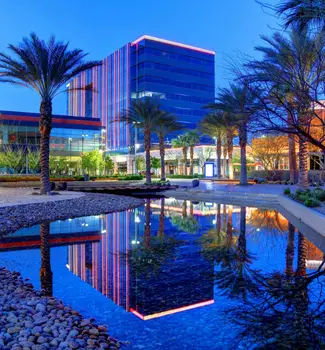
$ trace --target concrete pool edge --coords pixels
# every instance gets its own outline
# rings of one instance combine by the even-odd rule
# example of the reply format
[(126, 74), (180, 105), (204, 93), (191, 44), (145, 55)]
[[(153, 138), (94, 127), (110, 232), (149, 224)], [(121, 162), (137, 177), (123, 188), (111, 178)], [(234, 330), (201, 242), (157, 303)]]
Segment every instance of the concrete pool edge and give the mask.
[(189, 190), (185, 191), (173, 190), (164, 192), (165, 197), (173, 197), (181, 200), (204, 201), (210, 201), (225, 204), (256, 207), (258, 208), (273, 209), (291, 214), (293, 216), (299, 221), (303, 223), (321, 235), (325, 237), (325, 215), (313, 209), (307, 207), (298, 202), (288, 198), (281, 194), (280, 194), (237, 192), (221, 191), (207, 191)]

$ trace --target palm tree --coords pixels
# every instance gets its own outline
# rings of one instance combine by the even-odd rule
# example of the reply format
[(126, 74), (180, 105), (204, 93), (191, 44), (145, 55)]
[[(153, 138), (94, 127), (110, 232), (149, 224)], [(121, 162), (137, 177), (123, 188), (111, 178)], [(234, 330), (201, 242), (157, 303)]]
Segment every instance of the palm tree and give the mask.
[[(214, 114), (216, 119), (217, 119), (218, 124), (225, 129), (225, 140), (227, 148), (228, 158), (228, 173), (229, 179), (233, 179), (234, 178), (233, 165), (233, 140), (238, 133), (235, 121), (229, 114), (230, 113), (223, 112), (225, 113), (216, 113)], [(218, 112), (218, 105), (217, 107), (214, 103), (206, 106), (206, 108), (211, 109), (209, 110)]]
[(40, 272), (41, 290), (45, 296), (53, 296), (53, 275), (51, 270), (50, 251), (49, 241), (50, 235), (50, 222), (40, 224), (40, 238), (41, 242), (40, 246), (41, 256), (41, 265)]
[(84, 59), (87, 54), (78, 49), (74, 50), (68, 50), (68, 43), (58, 42), (53, 36), (46, 42), (37, 37), (36, 33), (31, 33), (30, 37), (26, 38), (17, 46), (9, 45), (9, 51), (14, 55), (0, 53), (0, 81), (31, 88), (39, 94), (41, 99), (40, 108), (40, 120), (39, 124), (40, 136), (40, 154), (41, 176), (41, 194), (50, 194), (49, 163), (49, 153), (50, 135), (52, 127), (52, 100), (71, 79), (80, 73), (93, 67), (102, 64), (98, 61), (91, 61), (85, 62)]
[(166, 179), (165, 168), (165, 138), (168, 134), (182, 129), (182, 125), (176, 121), (176, 117), (163, 111), (162, 110), (160, 118), (156, 121), (158, 122), (154, 125), (153, 131), (158, 135), (161, 165), (161, 181), (165, 181)]
[(306, 31), (300, 32), (292, 30), (288, 39), (279, 33), (275, 33), (272, 38), (262, 37), (268, 45), (267, 47), (258, 47), (255, 49), (264, 55), (263, 59), (259, 61), (252, 61), (246, 65), (253, 72), (251, 76), (255, 82), (261, 82), (264, 84), (268, 84), (269, 94), (275, 96), (284, 109), (291, 114), (287, 119), (287, 131), (292, 134), (292, 129), (299, 131), (298, 135), (299, 139), (299, 174), (298, 185), (304, 187), (308, 187), (308, 145), (307, 138), (313, 114), (311, 110), (312, 100), (310, 96), (315, 94), (320, 83), (325, 80), (325, 71), (324, 67), (325, 57), (325, 35), (322, 33), (315, 35), (311, 35)]
[(241, 83), (237, 84), (231, 84), (229, 88), (224, 88), (220, 90), (217, 96), (214, 108), (227, 113), (227, 117), (232, 126), (236, 126), (239, 134), (240, 154), (241, 161), (240, 178), (240, 185), (247, 185), (248, 182), (247, 177), (247, 161), (246, 150), (248, 139), (248, 129), (254, 120), (257, 113), (256, 92), (250, 88), (246, 83)]
[(157, 104), (153, 99), (147, 98), (143, 99), (138, 99), (133, 101), (130, 108), (128, 109), (120, 119), (121, 120), (130, 124), (132, 124), (137, 128), (143, 130), (144, 136), (145, 159), (146, 165), (146, 184), (149, 185), (151, 184), (151, 169), (150, 160), (151, 140), (151, 136), (154, 129), (159, 122), (162, 112), (159, 108), (158, 102)]
[(193, 176), (194, 172), (194, 147), (200, 142), (200, 138), (197, 132), (195, 131), (189, 131), (186, 133), (187, 141), (189, 146), (190, 156), (190, 175)]
[(183, 174), (186, 175), (187, 175), (187, 156), (189, 144), (188, 141), (186, 134), (182, 134), (184, 135), (180, 135), (176, 138), (172, 140), (172, 143), (173, 147), (178, 148), (178, 147), (182, 148), (183, 156)]
[(315, 1), (311, 0), (283, 0), (277, 7), (277, 11), (279, 15), (283, 15), (285, 22), (285, 27), (294, 26), (298, 28), (301, 31), (308, 27), (315, 27), (321, 29), (325, 27), (325, 0), (319, 0)]
[(207, 115), (200, 121), (199, 128), (202, 133), (211, 137), (216, 138), (216, 147), (217, 169), (217, 177), (220, 178), (221, 176), (221, 161), (222, 145), (222, 141), (226, 135), (226, 131), (224, 127), (221, 122), (222, 117), (220, 116), (224, 113), (217, 111)]

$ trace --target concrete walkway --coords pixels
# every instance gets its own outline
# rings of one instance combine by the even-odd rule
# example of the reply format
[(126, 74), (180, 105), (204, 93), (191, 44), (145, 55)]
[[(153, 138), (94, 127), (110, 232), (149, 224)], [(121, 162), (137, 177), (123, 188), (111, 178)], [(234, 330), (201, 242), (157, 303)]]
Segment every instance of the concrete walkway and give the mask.
[(29, 204), (52, 202), (64, 200), (76, 199), (81, 197), (85, 195), (84, 193), (76, 192), (65, 191), (61, 192), (57, 195), (49, 196), (33, 194), (36, 191), (31, 188), (8, 188), (0, 187), (0, 208), (11, 206)]

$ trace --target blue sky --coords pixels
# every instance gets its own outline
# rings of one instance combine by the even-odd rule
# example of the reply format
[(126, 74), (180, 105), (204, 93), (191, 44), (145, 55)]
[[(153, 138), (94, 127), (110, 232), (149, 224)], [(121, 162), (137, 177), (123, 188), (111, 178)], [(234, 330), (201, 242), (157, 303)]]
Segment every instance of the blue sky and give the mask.
[[(253, 0), (143, 0), (139, 1), (131, 0), (50, 0), (46, 1), (34, 0), (23, 1), (19, 0), (2, 0), (1, 4), (0, 39), (0, 52), (6, 52), (8, 43), (18, 44), (23, 37), (34, 31), (42, 38), (46, 39), (53, 33), (57, 39), (70, 42), (71, 48), (80, 48), (89, 53), (89, 59), (102, 59), (116, 49), (144, 34), (160, 37), (210, 49), (216, 50), (216, 87), (225, 86), (230, 77), (229, 72), (225, 69), (227, 59), (238, 56), (239, 52), (250, 55), (254, 55), (253, 47), (261, 43), (260, 34), (270, 35), (280, 24), (271, 13), (264, 10)], [(0, 84), (0, 110), (9, 110), (33, 112), (38, 112), (39, 106), (39, 98), (36, 92), (23, 88), (14, 87), (7, 84)], [(55, 98), (53, 105), (54, 113), (62, 114), (66, 113), (66, 96), (62, 94)], [(269, 3), (275, 4), (278, 0), (268, 0)]]

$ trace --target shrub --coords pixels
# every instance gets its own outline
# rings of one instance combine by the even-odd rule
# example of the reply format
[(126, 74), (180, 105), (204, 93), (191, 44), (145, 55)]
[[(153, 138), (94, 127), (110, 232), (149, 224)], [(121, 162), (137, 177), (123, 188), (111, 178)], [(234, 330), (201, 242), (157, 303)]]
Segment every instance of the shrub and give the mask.
[(142, 180), (143, 178), (143, 176), (139, 174), (135, 174), (131, 175), (127, 175), (119, 177), (118, 179), (123, 181), (132, 180)]
[(289, 188), (285, 188), (287, 189), (284, 189), (284, 194), (287, 195), (291, 194), (291, 190)]
[(325, 190), (319, 189), (315, 189), (314, 194), (315, 198), (320, 201), (324, 202), (325, 200)]
[(311, 198), (309, 198), (304, 201), (304, 205), (308, 207), (319, 207), (321, 205), (320, 201), (316, 200), (318, 199)]

